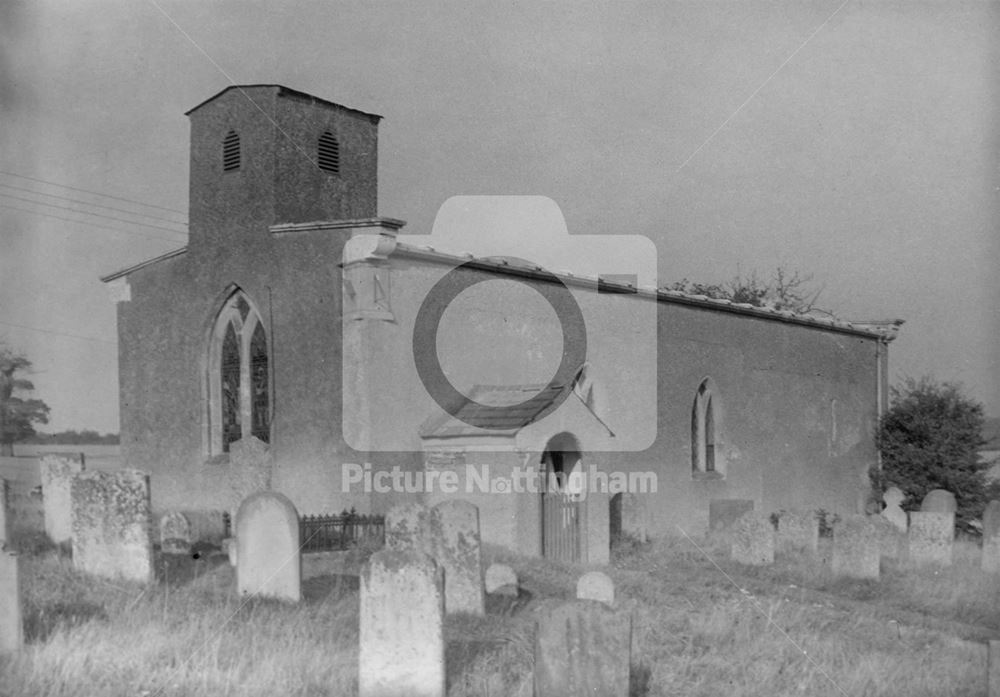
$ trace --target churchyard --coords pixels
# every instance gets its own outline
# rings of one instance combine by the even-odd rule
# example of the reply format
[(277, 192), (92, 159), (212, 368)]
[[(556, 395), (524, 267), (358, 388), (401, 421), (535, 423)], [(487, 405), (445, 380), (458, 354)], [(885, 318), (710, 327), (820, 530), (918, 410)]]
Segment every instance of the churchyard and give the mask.
[[(1000, 637), (1000, 575), (996, 558), (1000, 504), (989, 509), (982, 522), (988, 541), (952, 537), (950, 504), (934, 496), (905, 534), (884, 517), (818, 518), (809, 512), (757, 512), (740, 501), (713, 506), (712, 534), (678, 529), (676, 535), (643, 542), (628, 533), (616, 541), (610, 566), (597, 568), (526, 557), (479, 543), (478, 510), (466, 502), (450, 501), (430, 509), (410, 504), (388, 512), (384, 544), (364, 544), (342, 553), (297, 555), (301, 541), (293, 504), (269, 491), (247, 496), (234, 517), (235, 544), (192, 543), (194, 526), (177, 514), (153, 524), (143, 475), (69, 475), (69, 546), (56, 547), (37, 529), (10, 527), (8, 547), (20, 552), (0, 558), (0, 695), (234, 696), (239, 695), (510, 695), (555, 697), (574, 694), (657, 695), (1000, 695), (1000, 682), (987, 686), (989, 642)], [(11, 632), (11, 618), (20, 613), (21, 637)]]

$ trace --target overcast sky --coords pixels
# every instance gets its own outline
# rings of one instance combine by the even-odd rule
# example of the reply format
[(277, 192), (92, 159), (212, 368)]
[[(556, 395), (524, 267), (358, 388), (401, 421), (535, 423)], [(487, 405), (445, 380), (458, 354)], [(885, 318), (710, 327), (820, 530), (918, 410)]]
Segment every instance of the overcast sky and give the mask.
[[(906, 324), (890, 351), (893, 377), (930, 375), (961, 383), (991, 414), (1000, 415), (1000, 335), (998, 255), (1000, 24), (998, 5), (984, 2), (873, 2), (859, 0), (607, 3), (473, 3), (85, 2), (36, 0), (0, 6), (0, 336), (34, 360), (37, 392), (52, 408), (50, 430), (91, 428), (118, 431), (115, 308), (97, 277), (183, 245), (188, 193), (188, 109), (232, 83), (278, 83), (385, 117), (380, 129), (380, 214), (408, 220), (405, 232), (429, 233), (439, 206), (451, 196), (466, 194), (546, 195), (560, 205), (570, 233), (647, 235), (656, 245), (660, 280), (724, 281), (738, 272), (768, 274), (778, 265), (812, 276), (822, 305), (845, 319), (905, 318)], [(118, 197), (102, 198), (42, 181)]]

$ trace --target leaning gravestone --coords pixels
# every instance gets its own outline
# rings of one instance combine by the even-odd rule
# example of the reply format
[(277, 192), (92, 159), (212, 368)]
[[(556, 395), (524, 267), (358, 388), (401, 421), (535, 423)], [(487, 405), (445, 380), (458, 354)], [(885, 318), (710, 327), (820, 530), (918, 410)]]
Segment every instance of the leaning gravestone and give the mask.
[(629, 693), (629, 669), (631, 658), (631, 614), (613, 610), (603, 603), (590, 600), (579, 600), (563, 603), (544, 612), (538, 621), (535, 644), (534, 697), (580, 697), (594, 695), (605, 697), (626, 697)]
[(0, 654), (17, 652), (23, 647), (23, 625), (19, 568), (19, 559), (16, 553), (0, 549)]
[(242, 595), (260, 596), (295, 602), (301, 599), (301, 565), (299, 519), (295, 507), (288, 498), (278, 492), (264, 491), (250, 495), (240, 504), (236, 519), (236, 563), (238, 592)]
[(73, 477), (71, 484), (73, 565), (80, 571), (107, 578), (121, 578), (143, 582), (153, 581), (153, 556), (152, 551), (149, 476), (143, 472), (125, 469), (114, 473), (101, 471), (83, 472)]
[(744, 514), (735, 524), (731, 530), (731, 556), (733, 560), (746, 565), (767, 565), (773, 563), (774, 559), (775, 539), (775, 532), (769, 518), (757, 515), (751, 511)]
[(614, 605), (614, 583), (607, 575), (599, 571), (591, 571), (582, 575), (578, 581), (576, 591), (576, 598), (582, 600), (593, 600), (598, 601), (610, 606)]
[(1000, 501), (992, 500), (986, 507), (982, 516), (982, 549), (981, 566), (982, 570), (991, 573), (1000, 573)]
[(518, 596), (518, 580), (515, 572), (509, 565), (493, 563), (486, 569), (484, 585), (486, 593), (491, 595)]
[(709, 526), (711, 534), (724, 533), (732, 528), (743, 515), (755, 508), (753, 500), (733, 499), (712, 499), (709, 503)]
[(49, 454), (42, 457), (39, 463), (39, 471), (42, 488), (45, 532), (56, 545), (70, 541), (72, 534), (72, 508), (70, 494), (70, 484), (72, 477), (85, 469), (83, 456), (74, 457), (62, 455)]
[(818, 547), (819, 525), (815, 514), (807, 511), (784, 511), (779, 515), (776, 536), (776, 544), (778, 549), (783, 551), (794, 550), (815, 553)]
[(955, 497), (951, 492), (941, 489), (936, 489), (927, 493), (921, 503), (921, 512), (951, 513), (955, 513), (957, 509)]
[(834, 574), (861, 579), (878, 579), (880, 570), (880, 544), (877, 530), (864, 515), (848, 515), (837, 522), (833, 529), (832, 569)]
[(883, 500), (886, 505), (885, 509), (881, 512), (882, 516), (896, 527), (900, 531), (905, 533), (907, 529), (907, 517), (906, 512), (902, 510), (901, 504), (906, 497), (898, 487), (890, 487), (883, 495)]
[(430, 512), (426, 506), (415, 502), (409, 502), (394, 506), (386, 513), (384, 527), (385, 548), (389, 550), (415, 550), (429, 553), (429, 549), (425, 547), (424, 538), (427, 529)]
[(485, 614), (480, 545), (479, 512), (477, 507), (469, 502), (461, 500), (447, 500), (433, 507), (427, 520), (426, 540), (432, 557), (444, 569), (445, 587), (445, 609), (448, 614), (462, 612), (479, 615)]
[(362, 571), (360, 582), (359, 679), (359, 697), (445, 697), (444, 587), (443, 571), (429, 555), (416, 551), (383, 550), (373, 554)]
[(189, 554), (191, 550), (191, 527), (187, 519), (182, 513), (174, 511), (162, 516), (159, 523), (160, 533), (161, 551), (166, 554)]
[(924, 564), (933, 563), (945, 565), (950, 565), (952, 560), (952, 550), (954, 535), (954, 514), (942, 512), (922, 512), (910, 512), (908, 536), (908, 550), (910, 560), (917, 564)]

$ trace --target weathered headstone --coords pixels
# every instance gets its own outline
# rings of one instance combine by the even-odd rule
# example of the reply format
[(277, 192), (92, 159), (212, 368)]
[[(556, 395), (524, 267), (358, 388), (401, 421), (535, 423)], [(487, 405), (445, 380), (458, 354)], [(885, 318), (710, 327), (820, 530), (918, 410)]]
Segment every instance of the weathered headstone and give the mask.
[(73, 565), (77, 570), (107, 578), (121, 578), (149, 583), (153, 578), (153, 556), (152, 551), (149, 476), (143, 472), (127, 469), (116, 472), (91, 471), (78, 474), (71, 481)]
[(42, 489), (45, 532), (54, 543), (59, 544), (70, 541), (72, 534), (72, 509), (70, 491), (72, 477), (85, 469), (83, 456), (74, 457), (49, 454), (42, 456), (39, 462), (39, 471)]
[(781, 551), (794, 550), (815, 553), (818, 547), (819, 525), (815, 513), (806, 511), (784, 511), (779, 515), (776, 536), (776, 546)]
[(921, 503), (921, 512), (955, 513), (957, 509), (955, 497), (951, 492), (941, 489), (936, 489), (927, 493)]
[(23, 627), (21, 589), (19, 569), (19, 559), (17, 554), (0, 548), (0, 654), (17, 652), (23, 647)]
[[(982, 570), (991, 573), (1000, 573), (1000, 501), (992, 500), (986, 507), (982, 516), (982, 535), (981, 566)], [(997, 689), (1000, 690), (1000, 684)]]
[(236, 552), (237, 586), (239, 594), (269, 597), (297, 603), (301, 597), (301, 563), (299, 522), (298, 513), (290, 500), (279, 492), (263, 491), (251, 495), (243, 501), (238, 510), (236, 520)]
[(490, 594), (514, 596), (518, 596), (518, 580), (515, 572), (509, 565), (493, 563), (486, 569), (484, 586), (486, 593)]
[(444, 572), (429, 555), (416, 551), (383, 550), (373, 554), (362, 571), (360, 582), (359, 697), (445, 697), (444, 635)]
[(480, 544), (479, 513), (477, 506), (462, 500), (446, 500), (431, 508), (427, 521), (426, 539), (431, 555), (444, 570), (445, 586), (445, 607), (448, 614), (462, 612), (480, 615), (485, 614), (484, 596)]
[(906, 512), (902, 510), (901, 504), (906, 497), (898, 487), (891, 487), (882, 495), (886, 506), (880, 514), (887, 520), (895, 526), (900, 531), (905, 533), (907, 529), (907, 517)]
[(186, 517), (181, 512), (173, 511), (162, 516), (159, 523), (160, 533), (161, 551), (166, 554), (188, 554), (191, 550), (191, 527)]
[(733, 560), (743, 564), (752, 565), (767, 565), (773, 563), (774, 559), (775, 539), (775, 532), (769, 518), (757, 515), (753, 511), (749, 511), (739, 518), (730, 530), (731, 540), (731, 556)]
[(945, 565), (951, 565), (954, 534), (954, 514), (943, 512), (921, 512), (910, 512), (908, 535), (908, 545), (909, 559), (916, 564), (935, 563)]
[(579, 697), (594, 695), (605, 697), (626, 697), (629, 693), (629, 668), (631, 657), (631, 614), (613, 610), (603, 603), (589, 600), (578, 600), (560, 604), (543, 612), (538, 622), (535, 645), (534, 697)]
[(614, 601), (614, 583), (607, 575), (599, 571), (591, 571), (582, 575), (578, 581), (576, 591), (576, 598), (582, 600), (595, 600), (613, 607)]
[(882, 515), (868, 516), (868, 521), (878, 541), (880, 557), (900, 560), (905, 559), (907, 554), (907, 537), (905, 533), (897, 528), (895, 524)]
[(878, 579), (880, 571), (880, 547), (878, 531), (870, 522), (867, 516), (859, 515), (850, 515), (844, 517), (834, 525), (833, 533), (832, 569), (834, 574), (863, 579)]
[(611, 497), (611, 511), (610, 515), (612, 537), (628, 536), (642, 543), (648, 542), (648, 526), (644, 500), (635, 494), (628, 492), (620, 492)]
[(428, 523), (430, 512), (428, 508), (422, 504), (414, 502), (407, 502), (393, 507), (386, 513), (384, 527), (385, 548), (389, 550), (413, 550), (429, 552), (424, 541), (424, 537), (428, 528)]
[(743, 515), (755, 508), (753, 500), (735, 499), (712, 499), (709, 503), (709, 525), (711, 533), (724, 533), (732, 528)]

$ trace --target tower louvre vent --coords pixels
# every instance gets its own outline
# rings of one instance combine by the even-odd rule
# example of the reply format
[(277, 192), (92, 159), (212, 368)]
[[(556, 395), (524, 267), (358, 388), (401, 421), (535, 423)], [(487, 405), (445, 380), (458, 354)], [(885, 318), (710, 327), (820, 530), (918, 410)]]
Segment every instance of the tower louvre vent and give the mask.
[(327, 130), (319, 137), (318, 144), (318, 165), (320, 169), (336, 174), (340, 174), (340, 160), (339, 143), (335, 136)]
[(225, 137), (223, 144), (223, 170), (228, 171), (239, 170), (241, 163), (240, 140), (238, 134), (234, 131), (229, 131)]

